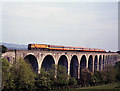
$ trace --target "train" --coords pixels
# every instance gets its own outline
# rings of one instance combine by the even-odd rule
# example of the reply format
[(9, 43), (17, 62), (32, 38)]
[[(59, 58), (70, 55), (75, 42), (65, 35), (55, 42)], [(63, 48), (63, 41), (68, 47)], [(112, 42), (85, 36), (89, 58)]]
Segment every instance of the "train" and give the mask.
[(82, 52), (80, 51), (89, 52), (106, 52), (104, 49), (92, 48), (78, 47), (62, 46), (56, 45), (39, 44), (28, 44), (28, 50), (45, 50), (58, 51), (77, 51)]

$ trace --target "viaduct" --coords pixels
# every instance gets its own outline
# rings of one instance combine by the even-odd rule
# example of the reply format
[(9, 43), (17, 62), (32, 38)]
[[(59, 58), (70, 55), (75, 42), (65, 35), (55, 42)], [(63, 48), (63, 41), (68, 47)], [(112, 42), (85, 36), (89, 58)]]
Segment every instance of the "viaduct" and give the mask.
[(120, 56), (118, 53), (106, 53), (90, 52), (82, 52), (66, 51), (41, 51), (33, 50), (35, 51), (31, 50), (18, 50), (15, 52), (13, 51), (4, 53), (3, 55), (2, 53), (2, 58), (5, 58), (9, 60), (7, 61), (13, 62), (13, 60), (20, 58), (27, 60), (30, 62), (34, 70), (35, 71), (39, 73), (40, 73), (40, 69), (43, 67), (44, 67), (46, 71), (47, 70), (52, 67), (53, 64), (58, 65), (62, 65), (66, 67), (67, 73), (67, 74), (73, 76), (71, 77), (80, 78), (81, 69), (83, 68), (87, 68), (92, 72), (99, 71), (105, 68), (105, 66), (110, 65), (115, 65), (115, 64), (118, 60), (119, 62)]

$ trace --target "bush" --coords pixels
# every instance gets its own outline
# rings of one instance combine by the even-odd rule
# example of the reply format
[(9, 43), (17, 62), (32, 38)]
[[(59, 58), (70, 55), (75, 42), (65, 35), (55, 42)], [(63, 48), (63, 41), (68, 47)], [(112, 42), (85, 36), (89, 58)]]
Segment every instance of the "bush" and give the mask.
[(77, 83), (76, 79), (74, 77), (70, 77), (69, 81), (69, 85), (72, 86), (76, 85)]
[(105, 83), (103, 81), (103, 76), (101, 75), (103, 75), (101, 71), (96, 71), (94, 74), (94, 75), (96, 78), (96, 84), (95, 82), (96, 85)]
[(35, 84), (38, 90), (39, 90), (43, 91), (47, 89), (47, 90), (50, 89), (51, 89), (52, 83), (51, 76), (50, 78), (50, 73), (45, 71), (45, 69), (43, 68), (41, 68), (40, 74), (37, 75), (36, 79), (36, 83)]
[(87, 69), (82, 69), (81, 74), (80, 81), (81, 79), (81, 85), (82, 87), (87, 86), (89, 86), (91, 82), (92, 78), (92, 76), (91, 72)]
[(41, 89), (41, 91), (46, 90), (47, 88), (47, 90), (51, 88), (51, 80), (49, 78), (45, 77), (41, 77), (39, 76), (36, 80), (36, 85), (39, 90)]
[(91, 80), (90, 85), (93, 86), (97, 85), (98, 83), (98, 79), (95, 74), (92, 74), (91, 76)]
[(66, 70), (66, 67), (62, 66), (63, 65), (58, 65), (57, 70), (57, 80), (56, 78), (57, 82), (56, 80), (58, 86), (61, 88), (62, 87), (69, 84), (69, 80), (68, 79), (69, 77)]
[(107, 66), (106, 66), (102, 72), (103, 80), (104, 83), (111, 83), (115, 81), (116, 70), (115, 70), (113, 66), (109, 65)]
[(116, 70), (116, 81), (119, 82), (119, 88), (120, 86), (120, 61), (116, 62), (116, 63), (114, 67)]
[(46, 72), (44, 68), (41, 69), (40, 74), (39, 73), (36, 79), (36, 84), (37, 88), (41, 89), (42, 90), (57, 88), (61, 88), (67, 85), (68, 85), (69, 81), (68, 80), (68, 75), (66, 73), (66, 68), (63, 66), (58, 66), (57, 69), (57, 77), (55, 71), (56, 66), (54, 64), (53, 67), (47, 71)]

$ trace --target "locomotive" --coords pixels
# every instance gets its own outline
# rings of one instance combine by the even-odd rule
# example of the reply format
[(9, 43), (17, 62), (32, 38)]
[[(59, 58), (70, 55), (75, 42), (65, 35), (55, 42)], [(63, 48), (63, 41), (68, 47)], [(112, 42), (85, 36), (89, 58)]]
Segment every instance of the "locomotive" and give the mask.
[(104, 49), (92, 48), (78, 47), (62, 46), (54, 45), (40, 44), (28, 44), (28, 50), (50, 50), (54, 51), (52, 50), (57, 51), (78, 51), (91, 52), (106, 52)]

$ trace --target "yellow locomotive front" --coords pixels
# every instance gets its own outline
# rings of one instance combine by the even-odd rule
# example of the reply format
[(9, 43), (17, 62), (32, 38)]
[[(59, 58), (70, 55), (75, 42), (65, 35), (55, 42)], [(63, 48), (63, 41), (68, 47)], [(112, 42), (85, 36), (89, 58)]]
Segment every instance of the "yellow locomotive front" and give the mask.
[(37, 49), (41, 50), (45, 50), (49, 48), (48, 45), (42, 44), (28, 44), (28, 50), (39, 50)]

